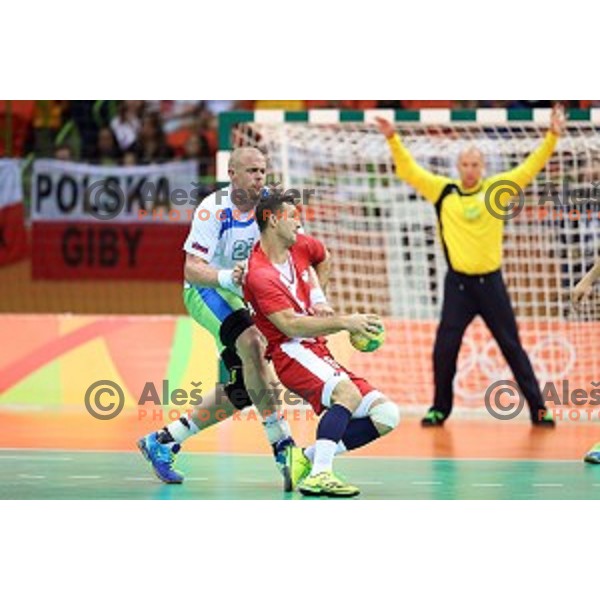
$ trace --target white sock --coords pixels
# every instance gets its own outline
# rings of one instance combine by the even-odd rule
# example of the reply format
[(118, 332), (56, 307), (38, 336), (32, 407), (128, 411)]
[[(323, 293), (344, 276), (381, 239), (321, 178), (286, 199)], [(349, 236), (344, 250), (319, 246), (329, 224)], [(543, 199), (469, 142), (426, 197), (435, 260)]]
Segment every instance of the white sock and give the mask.
[[(315, 446), (314, 444), (304, 449), (304, 455), (311, 463), (314, 462), (315, 450)], [(347, 451), (347, 449), (341, 439), (336, 446), (335, 454), (336, 456)]]
[(179, 419), (169, 424), (166, 428), (175, 441), (169, 443), (171, 446), (176, 443), (180, 444), (188, 438), (200, 431), (198, 427), (191, 418), (185, 418), (190, 427), (188, 427)]
[(316, 441), (315, 448), (314, 459), (310, 476), (312, 476), (324, 471), (331, 471), (332, 469), (333, 459), (336, 451), (337, 445), (334, 441), (326, 439), (319, 439)]
[(284, 417), (280, 416), (276, 413), (273, 413), (266, 417), (263, 423), (266, 434), (271, 445), (275, 444), (281, 440), (291, 436), (291, 431), (289, 425)]

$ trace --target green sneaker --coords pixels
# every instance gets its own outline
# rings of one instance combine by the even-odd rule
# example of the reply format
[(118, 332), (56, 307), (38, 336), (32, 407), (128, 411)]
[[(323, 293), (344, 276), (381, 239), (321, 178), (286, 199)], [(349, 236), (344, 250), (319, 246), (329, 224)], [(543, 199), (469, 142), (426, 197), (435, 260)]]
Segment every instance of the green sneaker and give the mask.
[(584, 457), (584, 461), (591, 464), (600, 464), (600, 442), (592, 447)]
[(424, 427), (433, 427), (442, 426), (447, 417), (440, 411), (431, 408), (421, 421), (421, 425)]
[(352, 497), (358, 495), (361, 491), (356, 487), (344, 482), (336, 476), (330, 471), (324, 471), (312, 476), (308, 476), (299, 484), (298, 489), (304, 496), (331, 497), (337, 498), (346, 497)]
[(297, 488), (298, 484), (310, 473), (312, 467), (311, 463), (304, 454), (303, 449), (293, 446), (288, 446), (285, 450), (285, 457), (284, 482), (284, 492), (290, 492)]
[(532, 421), (532, 424), (539, 427), (543, 427), (552, 428), (557, 427), (551, 410), (546, 409), (543, 416), (540, 419)]

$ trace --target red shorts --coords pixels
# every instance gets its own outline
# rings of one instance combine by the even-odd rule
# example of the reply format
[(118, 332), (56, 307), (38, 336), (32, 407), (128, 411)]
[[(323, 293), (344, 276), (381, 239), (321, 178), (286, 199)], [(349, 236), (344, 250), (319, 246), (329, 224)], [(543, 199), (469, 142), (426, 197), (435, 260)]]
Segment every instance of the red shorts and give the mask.
[[(320, 414), (324, 409), (330, 406), (331, 395), (337, 384), (344, 379), (349, 379), (356, 385), (366, 402), (361, 403), (360, 411), (366, 414), (371, 402), (382, 394), (363, 378), (357, 376), (336, 362), (324, 343), (294, 340), (283, 343), (275, 348), (271, 355), (276, 373), (283, 385), (296, 395), (309, 402), (316, 414)], [(361, 416), (358, 410), (354, 414), (355, 419)]]

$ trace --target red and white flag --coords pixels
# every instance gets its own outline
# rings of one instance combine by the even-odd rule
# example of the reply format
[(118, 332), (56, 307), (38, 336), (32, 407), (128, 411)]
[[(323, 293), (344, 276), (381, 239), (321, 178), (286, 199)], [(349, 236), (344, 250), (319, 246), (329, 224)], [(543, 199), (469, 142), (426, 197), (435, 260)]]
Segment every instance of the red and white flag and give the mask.
[(21, 172), (18, 160), (8, 159), (0, 159), (0, 266), (18, 261), (27, 254), (27, 237), (25, 227), (25, 218), (22, 197)]

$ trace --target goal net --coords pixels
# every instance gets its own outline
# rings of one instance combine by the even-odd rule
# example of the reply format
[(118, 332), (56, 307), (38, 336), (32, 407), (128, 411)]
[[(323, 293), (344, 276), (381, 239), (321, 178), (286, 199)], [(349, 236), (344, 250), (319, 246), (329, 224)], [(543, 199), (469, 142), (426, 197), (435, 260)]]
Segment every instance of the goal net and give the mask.
[[(232, 130), (232, 146), (256, 145), (267, 151), (273, 171), (287, 189), (315, 189), (305, 223), (307, 232), (322, 240), (332, 252), (333, 268), (328, 296), (338, 312), (373, 311), (386, 317), (387, 337), (384, 347), (371, 355), (352, 355), (358, 369), (402, 404), (429, 405), (432, 399), (432, 348), (441, 307), (446, 263), (437, 235), (435, 208), (395, 176), (389, 147), (373, 123), (365, 122), (241, 122)], [(551, 160), (525, 192), (524, 209), (505, 225), (503, 272), (516, 313), (521, 335), (541, 384), (553, 383), (560, 394), (565, 379), (572, 390), (579, 387), (589, 391), (600, 377), (598, 345), (600, 304), (596, 295), (577, 312), (570, 303), (570, 291), (599, 254), (600, 230), (598, 203), (600, 196), (600, 126), (588, 121), (571, 122)], [(512, 169), (540, 144), (547, 129), (547, 122), (501, 120), (489, 122), (465, 121), (440, 123), (396, 122), (397, 131), (416, 160), (428, 170), (456, 178), (455, 164), (460, 151), (467, 143), (474, 143), (485, 153), (487, 175)], [(458, 407), (482, 407), (482, 397), (490, 383), (513, 377), (490, 334), (478, 317), (466, 331), (454, 388)], [(572, 202), (567, 206), (566, 191)]]

